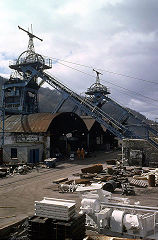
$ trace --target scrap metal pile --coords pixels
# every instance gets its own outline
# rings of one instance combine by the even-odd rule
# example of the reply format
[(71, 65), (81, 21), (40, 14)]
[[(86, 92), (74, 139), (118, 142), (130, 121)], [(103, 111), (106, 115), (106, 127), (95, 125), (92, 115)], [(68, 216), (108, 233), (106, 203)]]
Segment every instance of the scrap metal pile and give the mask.
[(0, 178), (8, 177), (10, 176), (19, 175), (17, 174), (23, 175), (29, 173), (31, 170), (32, 172), (33, 166), (31, 166), (24, 164), (17, 165), (19, 164), (16, 165), (4, 166), (5, 167), (1, 166), (0, 169)]
[(158, 239), (155, 234), (157, 234), (158, 208), (156, 207), (140, 206), (140, 201), (131, 204), (129, 198), (113, 197), (112, 195), (115, 191), (127, 196), (136, 194), (139, 188), (148, 188), (157, 186), (158, 169), (143, 168), (139, 167), (123, 166), (121, 164), (113, 165), (109, 165), (104, 169), (102, 164), (96, 164), (89, 167), (83, 168), (80, 173), (73, 174), (73, 178), (71, 180), (67, 178), (59, 179), (52, 183), (57, 184), (59, 192), (79, 192), (82, 196), (80, 211), (81, 214), (86, 214), (86, 227), (97, 231), (101, 234), (107, 235), (142, 238), (144, 239), (149, 236), (154, 237), (151, 239)]
[(74, 174), (71, 179), (65, 178), (58, 179), (53, 181), (53, 184), (58, 186), (59, 192), (75, 192), (78, 187), (84, 187), (92, 185), (96, 183), (100, 185), (102, 189), (108, 191), (112, 193), (116, 190), (127, 196), (136, 194), (135, 191), (138, 188), (154, 187), (157, 185), (158, 177), (158, 169), (153, 169), (137, 167), (125, 166), (120, 165), (122, 164), (112, 165), (107, 165), (107, 167), (103, 169), (103, 164), (95, 164), (91, 166), (81, 169), (81, 172)]
[(44, 162), (35, 164), (31, 163), (21, 164), (22, 163), (17, 164), (3, 165), (0, 166), (0, 178), (2, 178), (17, 175), (24, 175), (29, 173), (35, 170), (35, 171), (39, 171), (39, 169), (46, 168), (55, 168), (56, 166), (56, 158), (48, 158), (50, 159), (45, 159)]

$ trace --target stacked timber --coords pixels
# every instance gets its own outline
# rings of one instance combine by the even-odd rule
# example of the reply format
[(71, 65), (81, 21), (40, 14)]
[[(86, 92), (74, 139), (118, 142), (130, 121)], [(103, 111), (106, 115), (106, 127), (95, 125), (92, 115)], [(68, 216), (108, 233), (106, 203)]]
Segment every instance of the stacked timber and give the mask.
[(63, 220), (67, 221), (71, 219), (75, 214), (75, 208), (76, 204), (75, 201), (62, 199), (48, 198), (45, 197), (42, 201), (35, 201), (35, 215), (41, 217), (49, 218), (57, 220)]

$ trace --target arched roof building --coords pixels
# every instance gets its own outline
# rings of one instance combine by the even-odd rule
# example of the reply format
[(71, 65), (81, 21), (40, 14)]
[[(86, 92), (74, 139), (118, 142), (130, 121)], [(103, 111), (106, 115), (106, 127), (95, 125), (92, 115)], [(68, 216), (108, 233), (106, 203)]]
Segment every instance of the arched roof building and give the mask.
[(3, 154), (5, 162), (11, 162), (15, 161), (22, 162), (31, 162), (35, 163), (43, 160), (43, 159), (55, 156), (56, 153), (67, 154), (72, 151), (76, 151), (78, 147), (83, 147), (86, 149), (95, 150), (99, 149), (100, 146), (108, 143), (105, 138), (105, 136), (110, 137), (110, 133), (106, 129), (93, 119), (91, 117), (85, 116), (80, 117), (76, 114), (72, 112), (64, 112), (55, 114), (49, 113), (38, 113), (26, 115), (16, 115), (6, 116), (5, 123), (5, 138), (4, 152)]

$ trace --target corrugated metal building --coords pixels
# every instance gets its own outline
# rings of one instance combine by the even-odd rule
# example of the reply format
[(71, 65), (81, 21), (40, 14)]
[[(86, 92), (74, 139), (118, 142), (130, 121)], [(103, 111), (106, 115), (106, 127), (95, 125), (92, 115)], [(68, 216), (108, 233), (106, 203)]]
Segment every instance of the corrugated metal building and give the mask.
[(58, 153), (63, 154), (67, 154), (72, 151), (76, 151), (78, 147), (83, 147), (87, 150), (97, 150), (101, 149), (108, 150), (114, 142), (114, 136), (106, 129), (93, 119), (88, 116), (84, 116), (80, 117), (76, 114), (71, 112), (65, 112), (61, 113), (54, 114), (48, 113), (39, 113), (27, 115), (16, 115), (6, 116), (5, 123), (5, 144), (3, 150), (3, 158), (4, 162), (11, 163), (21, 162), (24, 163), (28, 162), (32, 163), (36, 163), (46, 158), (53, 157)]

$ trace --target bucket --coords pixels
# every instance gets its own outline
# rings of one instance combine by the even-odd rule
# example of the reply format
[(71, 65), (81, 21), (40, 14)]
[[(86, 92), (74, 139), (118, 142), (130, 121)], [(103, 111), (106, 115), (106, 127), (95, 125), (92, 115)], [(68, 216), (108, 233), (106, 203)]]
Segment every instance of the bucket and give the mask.
[(155, 187), (155, 175), (153, 174), (151, 175), (149, 175), (148, 182), (150, 187)]

